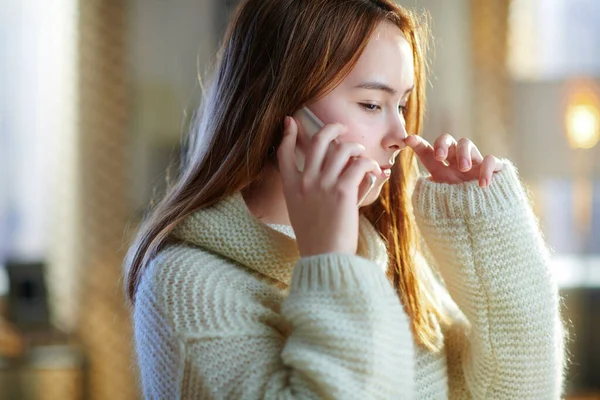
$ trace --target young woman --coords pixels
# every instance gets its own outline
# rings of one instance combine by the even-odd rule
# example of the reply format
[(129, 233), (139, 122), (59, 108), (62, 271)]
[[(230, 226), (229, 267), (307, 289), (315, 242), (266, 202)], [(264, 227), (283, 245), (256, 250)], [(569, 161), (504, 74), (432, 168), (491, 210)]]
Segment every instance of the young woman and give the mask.
[[(412, 14), (388, 0), (247, 0), (241, 5), (229, 28), (199, 124), (190, 131), (191, 143), (179, 178), (144, 222), (126, 260), (127, 292), (133, 306), (136, 351), (146, 398), (285, 399), (558, 399), (562, 391), (563, 337), (557, 288), (549, 271), (549, 254), (514, 166), (507, 160), (482, 155), (471, 141), (442, 134), (432, 145), (419, 136), (425, 103), (425, 26)], [(312, 139), (292, 114), (306, 105), (325, 125)], [(359, 209), (358, 200), (366, 192), (369, 173), (375, 176), (375, 185)], [(307, 159), (301, 172), (297, 167), (296, 150)], [(419, 175), (417, 157), (428, 171)]]

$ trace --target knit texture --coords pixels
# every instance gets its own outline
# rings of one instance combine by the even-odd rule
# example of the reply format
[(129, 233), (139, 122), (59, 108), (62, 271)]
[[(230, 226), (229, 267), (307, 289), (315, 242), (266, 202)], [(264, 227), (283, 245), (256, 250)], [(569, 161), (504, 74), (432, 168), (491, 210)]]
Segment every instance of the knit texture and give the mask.
[(299, 258), (294, 232), (289, 226), (263, 224), (250, 214), (239, 192), (213, 206), (195, 212), (178, 225), (171, 237), (179, 242), (168, 246), (150, 263), (141, 280), (133, 313), (136, 351), (144, 397), (153, 399), (560, 399), (563, 377), (563, 332), (559, 312), (557, 287), (549, 271), (549, 255), (514, 166), (504, 159), (508, 167), (496, 174), (490, 188), (479, 188), (476, 181), (453, 185), (435, 183), (420, 177), (413, 195), (413, 207), (421, 233), (433, 256), (429, 265), (422, 262), (422, 278), (453, 317), (452, 325), (439, 326), (444, 345), (441, 352), (433, 354), (415, 343), (410, 328), (410, 321), (385, 274), (388, 260), (384, 242), (367, 219), (361, 216), (358, 255), (328, 254)]

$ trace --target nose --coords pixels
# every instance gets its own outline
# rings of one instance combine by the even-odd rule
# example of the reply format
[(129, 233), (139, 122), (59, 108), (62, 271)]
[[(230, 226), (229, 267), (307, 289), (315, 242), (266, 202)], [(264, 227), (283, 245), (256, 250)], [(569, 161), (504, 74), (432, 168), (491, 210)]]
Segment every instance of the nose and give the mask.
[(407, 146), (404, 141), (408, 135), (406, 129), (406, 123), (403, 114), (396, 114), (389, 118), (388, 128), (386, 133), (383, 139), (383, 146), (387, 149), (400, 150)]

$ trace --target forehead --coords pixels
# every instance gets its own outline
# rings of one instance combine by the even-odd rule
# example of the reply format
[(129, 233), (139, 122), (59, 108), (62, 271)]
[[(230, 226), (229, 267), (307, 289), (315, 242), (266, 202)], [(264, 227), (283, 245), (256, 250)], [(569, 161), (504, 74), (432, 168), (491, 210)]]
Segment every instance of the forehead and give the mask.
[(399, 28), (391, 22), (385, 21), (378, 26), (369, 40), (365, 49), (355, 66), (346, 79), (350, 84), (357, 84), (365, 80), (372, 79), (382, 80), (402, 93), (414, 84), (414, 70), (412, 48)]

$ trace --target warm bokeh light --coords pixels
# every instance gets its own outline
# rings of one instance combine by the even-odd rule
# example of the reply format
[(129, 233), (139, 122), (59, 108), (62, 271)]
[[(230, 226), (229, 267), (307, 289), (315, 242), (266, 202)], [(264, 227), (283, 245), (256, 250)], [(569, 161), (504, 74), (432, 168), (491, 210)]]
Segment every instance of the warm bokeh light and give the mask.
[(569, 143), (572, 148), (589, 149), (595, 146), (600, 139), (600, 107), (598, 99), (590, 89), (574, 93), (570, 98), (566, 113), (566, 132)]
[(567, 131), (570, 144), (573, 147), (587, 149), (594, 147), (598, 142), (600, 138), (600, 117), (598, 109), (590, 105), (577, 105), (569, 108), (567, 112)]

